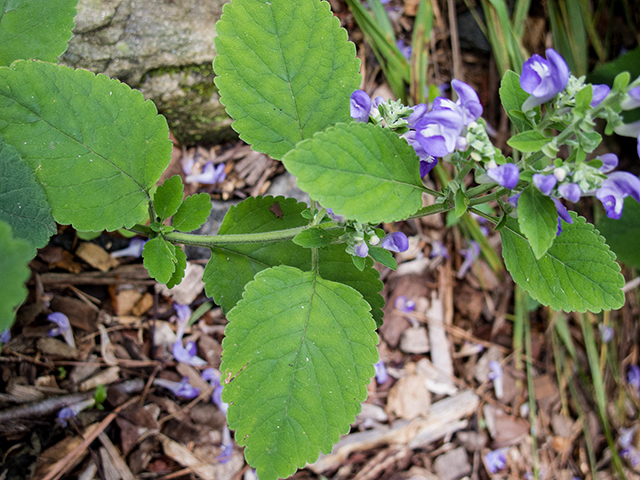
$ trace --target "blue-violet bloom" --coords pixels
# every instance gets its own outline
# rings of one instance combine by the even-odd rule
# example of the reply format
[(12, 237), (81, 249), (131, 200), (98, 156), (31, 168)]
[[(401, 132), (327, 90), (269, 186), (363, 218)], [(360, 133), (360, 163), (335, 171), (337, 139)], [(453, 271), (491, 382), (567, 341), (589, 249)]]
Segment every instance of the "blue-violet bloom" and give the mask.
[(406, 120), (407, 120), (411, 128), (415, 128), (416, 124), (421, 120), (428, 111), (428, 108), (426, 104), (421, 103), (412, 107), (412, 112)]
[(55, 336), (62, 335), (66, 343), (73, 348), (75, 348), (75, 343), (73, 333), (67, 316), (62, 313), (58, 312), (54, 312), (47, 316), (48, 320), (56, 324), (58, 326), (49, 330), (48, 335), (53, 337)]
[(459, 251), (464, 255), (464, 260), (456, 276), (459, 279), (464, 277), (475, 261), (480, 255), (481, 250), (479, 245), (476, 241), (472, 240), (469, 243), (468, 248)]
[(623, 99), (621, 103), (622, 110), (629, 110), (640, 107), (640, 86), (636, 87), (632, 88), (628, 91), (628, 96)]
[(636, 365), (631, 365), (628, 370), (627, 375), (627, 381), (630, 386), (640, 393), (640, 368)]
[(637, 148), (637, 152), (640, 157), (640, 120), (629, 124), (622, 124), (614, 128), (614, 132), (619, 135), (633, 137), (637, 137), (638, 139)]
[(185, 180), (188, 183), (196, 183), (212, 185), (222, 182), (226, 178), (225, 165), (224, 163), (219, 163), (217, 167), (211, 162), (207, 162), (203, 168), (202, 173), (195, 175), (188, 175)]
[(519, 168), (515, 164), (507, 163), (497, 167), (488, 169), (487, 174), (489, 177), (501, 186), (512, 190), (517, 185), (519, 178)]
[(464, 127), (463, 118), (461, 114), (455, 110), (442, 109), (429, 112), (416, 124), (416, 134), (415, 138), (426, 153), (434, 157), (442, 157), (452, 152), (456, 149), (457, 141)]
[(491, 451), (486, 454), (484, 458), (486, 467), (490, 474), (495, 474), (505, 468), (507, 459), (506, 460), (506, 455), (508, 451), (508, 447), (504, 447), (496, 450)]
[(557, 182), (555, 176), (551, 175), (533, 174), (533, 183), (537, 189), (545, 195), (549, 195), (555, 186)]
[(572, 183), (563, 184), (558, 187), (558, 191), (561, 197), (573, 203), (578, 202), (581, 197), (582, 192), (578, 184)]
[(621, 448), (620, 452), (620, 456), (628, 460), (633, 467), (637, 466), (640, 462), (640, 451), (634, 446), (633, 441), (637, 427), (625, 428), (620, 428), (620, 435), (618, 439), (618, 444)]
[(617, 155), (613, 153), (608, 153), (595, 157), (602, 161), (602, 165), (598, 170), (603, 173), (608, 173), (614, 170), (618, 165), (619, 161)]
[(198, 387), (194, 387), (189, 383), (189, 379), (185, 375), (180, 382), (176, 382), (160, 378), (154, 379), (153, 383), (157, 386), (170, 390), (176, 397), (189, 400), (194, 398), (199, 395), (200, 391)]
[(412, 54), (412, 47), (409, 43), (409, 45), (405, 44), (404, 40), (400, 39), (396, 40), (396, 45), (401, 54), (407, 59), (410, 59)]
[(125, 257), (133, 257), (137, 258), (141, 257), (142, 253), (146, 240), (137, 237), (131, 238), (131, 240), (127, 248), (109, 253), (112, 258)]
[(176, 361), (197, 367), (207, 365), (206, 361), (197, 356), (197, 349), (194, 341), (188, 341), (186, 347), (183, 346), (182, 339), (178, 339), (172, 346), (172, 354)]
[(57, 416), (57, 420), (62, 426), (66, 427), (70, 419), (75, 419), (76, 415), (81, 412), (95, 405), (95, 401), (93, 397), (79, 402), (75, 404), (63, 408), (59, 411)]
[(212, 402), (217, 406), (220, 411), (226, 415), (228, 408), (228, 404), (222, 401), (221, 397), (223, 386), (220, 381), (221, 375), (219, 371), (213, 368), (208, 368), (202, 372), (201, 376), (205, 381), (209, 382), (210, 385), (214, 387), (211, 397)]
[(526, 111), (543, 104), (549, 101), (566, 88), (570, 74), (569, 68), (562, 56), (552, 49), (547, 49), (546, 54), (547, 60), (536, 54), (527, 60), (523, 66), (520, 81), (521, 88), (531, 96), (523, 103), (522, 110)]
[(610, 92), (610, 86), (603, 84), (592, 84), (592, 99), (589, 105), (593, 108), (600, 104), (607, 96)]
[(461, 81), (455, 79), (451, 81), (451, 86), (458, 96), (456, 103), (459, 106), (462, 113), (463, 123), (466, 126), (475, 121), (483, 114), (483, 107), (475, 90), (469, 85)]
[(376, 379), (377, 383), (381, 385), (387, 382), (389, 378), (388, 372), (387, 372), (384, 361), (381, 358), (374, 366)]
[(488, 364), (490, 371), (487, 377), (493, 382), (496, 398), (501, 399), (504, 393), (504, 380), (503, 369), (501, 365), (498, 361), (492, 360)]
[(354, 247), (354, 251), (356, 255), (363, 258), (367, 257), (368, 253), (368, 246), (366, 242), (362, 241), (357, 243)]
[(624, 204), (624, 198), (630, 196), (639, 203), (640, 201), (640, 179), (636, 176), (628, 172), (614, 172), (609, 174), (607, 179), (602, 182), (601, 186), (596, 192), (596, 196), (602, 203), (605, 209), (607, 217), (614, 219), (618, 219), (621, 217)]
[(393, 252), (404, 252), (408, 249), (409, 245), (408, 239), (404, 233), (400, 232), (392, 232), (384, 237), (381, 244), (382, 248), (386, 249)]
[(561, 224), (561, 220), (564, 220), (566, 223), (571, 224), (574, 222), (565, 206), (557, 199), (554, 197), (550, 197), (553, 201), (556, 207), (558, 215), (558, 226), (556, 236), (560, 235), (562, 231)]
[(178, 317), (177, 324), (177, 331), (176, 336), (178, 340), (181, 340), (188, 325), (188, 322), (191, 316), (191, 310), (189, 306), (176, 303), (174, 303), (174, 309), (176, 312)]
[(368, 121), (372, 105), (371, 98), (363, 90), (356, 90), (351, 94), (350, 101), (350, 112), (351, 118), (357, 122), (361, 122), (365, 123)]
[(396, 298), (394, 304), (394, 308), (401, 311), (405, 313), (410, 313), (414, 311), (416, 306), (415, 301), (408, 299), (405, 295), (401, 295)]
[(11, 335), (10, 328), (5, 329), (0, 335), (0, 343), (4, 344), (9, 342), (11, 339)]
[(431, 251), (429, 255), (430, 258), (434, 258), (440, 256), (448, 259), (449, 255), (447, 247), (440, 241), (436, 240), (431, 242)]
[(223, 429), (222, 436), (221, 452), (217, 458), (220, 463), (223, 464), (227, 463), (230, 460), (233, 453), (233, 442), (231, 438), (230, 431), (226, 424)]

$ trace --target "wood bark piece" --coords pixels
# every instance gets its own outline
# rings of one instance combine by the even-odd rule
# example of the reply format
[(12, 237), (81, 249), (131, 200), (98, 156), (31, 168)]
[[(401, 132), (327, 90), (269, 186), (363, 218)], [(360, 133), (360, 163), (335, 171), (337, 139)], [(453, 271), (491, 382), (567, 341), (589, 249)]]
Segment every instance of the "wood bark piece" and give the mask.
[(464, 447), (459, 447), (437, 457), (434, 463), (434, 467), (441, 480), (457, 480), (471, 473), (472, 467), (469, 462), (467, 453)]
[(76, 251), (76, 256), (80, 258), (93, 267), (103, 272), (106, 272), (112, 268), (118, 266), (118, 261), (110, 256), (103, 248), (96, 244), (88, 242), (83, 242), (78, 247)]
[(163, 284), (156, 284), (155, 288), (157, 292), (162, 294), (163, 296), (172, 298), (177, 303), (184, 305), (190, 305), (200, 294), (204, 289), (204, 283), (202, 279), (204, 268), (200, 265), (188, 261), (184, 277), (180, 284), (170, 289)]
[(97, 436), (111, 459), (113, 465), (116, 469), (118, 473), (118, 478), (122, 480), (136, 480), (133, 474), (120, 454), (107, 435), (103, 431)]
[(317, 462), (307, 466), (313, 471), (318, 474), (327, 470), (338, 467), (352, 452), (366, 450), (389, 444), (406, 445), (411, 448), (419, 448), (437, 440), (448, 434), (466, 427), (467, 422), (461, 420), (474, 413), (478, 407), (480, 399), (472, 390), (465, 390), (453, 396), (444, 399), (432, 404), (429, 414), (426, 418), (420, 418), (413, 420), (401, 420), (394, 423), (393, 427), (389, 427), (350, 434), (343, 437), (334, 447), (329, 455), (321, 455)]
[(40, 280), (45, 288), (68, 285), (107, 285), (129, 283), (127, 284), (146, 285), (155, 285), (156, 281), (150, 278), (148, 272), (142, 264), (134, 264), (121, 266), (106, 272), (81, 272), (76, 274), (58, 273), (47, 273), (40, 275)]
[(198, 458), (184, 446), (172, 440), (165, 435), (159, 434), (157, 437), (162, 444), (165, 455), (184, 467), (190, 468), (195, 473), (204, 480), (215, 480), (215, 465), (210, 464), (207, 460)]
[(426, 311), (426, 317), (429, 330), (429, 337), (431, 349), (431, 357), (433, 365), (443, 374), (441, 378), (453, 385), (454, 372), (451, 351), (451, 347), (445, 326), (445, 319), (444, 306), (442, 300), (437, 296), (436, 292), (432, 292), (430, 308)]
[(388, 410), (394, 413), (399, 417), (405, 419), (413, 419), (419, 417), (425, 417), (428, 415), (431, 402), (431, 395), (425, 384), (425, 378), (420, 375), (410, 375), (402, 378), (393, 386), (389, 393), (387, 406)]

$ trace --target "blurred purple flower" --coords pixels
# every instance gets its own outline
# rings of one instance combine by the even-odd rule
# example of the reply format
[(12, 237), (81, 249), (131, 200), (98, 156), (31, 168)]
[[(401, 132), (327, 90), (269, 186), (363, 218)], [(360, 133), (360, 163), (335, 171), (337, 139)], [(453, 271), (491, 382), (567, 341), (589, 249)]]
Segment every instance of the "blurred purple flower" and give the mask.
[(408, 250), (409, 244), (408, 240), (405, 234), (401, 232), (393, 232), (386, 235), (382, 241), (381, 246), (383, 248), (393, 252), (404, 252)]
[(640, 107), (640, 86), (636, 87), (632, 88), (628, 91), (628, 96), (623, 99), (621, 103), (622, 110), (629, 110)]
[(519, 196), (520, 198), (521, 193), (517, 193), (508, 198), (508, 203), (514, 207), (515, 208), (517, 208), (518, 204)]
[(503, 369), (501, 365), (498, 361), (493, 360), (489, 362), (489, 367), (490, 371), (488, 375), (488, 379), (492, 380), (494, 387), (496, 398), (501, 399), (504, 393), (504, 380)]
[(177, 339), (172, 346), (172, 354), (176, 361), (197, 367), (207, 365), (206, 361), (197, 356), (197, 349), (194, 341), (188, 341), (186, 347), (183, 346), (182, 339)]
[(599, 329), (601, 337), (603, 343), (608, 343), (613, 339), (615, 331), (612, 327), (603, 324), (599, 324)]
[(401, 295), (395, 298), (394, 307), (395, 308), (405, 313), (409, 313), (414, 311), (416, 306), (415, 301), (407, 299), (407, 296)]
[(451, 86), (458, 96), (456, 104), (461, 110), (463, 119), (463, 123), (465, 126), (477, 120), (483, 114), (483, 107), (475, 90), (469, 85), (461, 81), (455, 79), (451, 81)]
[(555, 176), (551, 175), (533, 174), (533, 183), (537, 189), (545, 195), (549, 195), (555, 186), (557, 182)]
[(58, 312), (53, 312), (47, 316), (48, 320), (56, 324), (58, 326), (49, 330), (48, 335), (52, 337), (62, 335), (66, 343), (73, 348), (75, 348), (75, 343), (73, 333), (67, 316), (62, 313)]
[(95, 401), (93, 397), (79, 402), (75, 404), (63, 408), (58, 412), (57, 416), (57, 420), (62, 426), (66, 427), (70, 419), (75, 419), (76, 415), (81, 412), (95, 405)]
[(142, 239), (134, 236), (131, 240), (127, 248), (109, 253), (112, 258), (125, 257), (133, 257), (137, 258), (141, 257), (144, 246), (147, 240)]
[(464, 255), (464, 260), (456, 276), (456, 278), (462, 279), (480, 255), (481, 250), (479, 245), (476, 241), (472, 240), (469, 243), (468, 248), (459, 251)]
[(590, 103), (590, 107), (595, 107), (601, 103), (606, 97), (610, 92), (611, 88), (607, 85), (601, 84), (593, 84), (592, 87), (592, 99)]
[(489, 177), (501, 186), (512, 190), (517, 185), (519, 177), (519, 168), (515, 164), (507, 163), (497, 167), (488, 169), (487, 174)]
[(180, 382), (176, 382), (160, 378), (154, 379), (153, 383), (157, 386), (170, 390), (176, 397), (189, 400), (194, 398), (199, 395), (200, 391), (199, 388), (193, 386), (189, 383), (189, 379), (185, 375)]
[(232, 441), (229, 428), (225, 425), (223, 429), (222, 435), (221, 452), (217, 458), (220, 463), (223, 464), (227, 463), (230, 460), (233, 453), (233, 441)]
[(640, 368), (636, 365), (631, 365), (627, 372), (627, 381), (630, 386), (640, 393)]
[(212, 185), (222, 182), (226, 178), (225, 167), (225, 163), (220, 163), (217, 167), (211, 162), (207, 162), (203, 168), (202, 173), (195, 175), (188, 175), (185, 180), (188, 183), (196, 183)]
[(627, 172), (614, 172), (609, 174), (607, 179), (602, 182), (601, 186), (596, 192), (596, 196), (602, 203), (605, 209), (607, 217), (614, 219), (618, 219), (621, 217), (624, 204), (624, 198), (630, 196), (640, 203), (640, 179), (636, 176)]
[(572, 183), (563, 184), (558, 187), (558, 191), (561, 197), (573, 203), (578, 202), (581, 197), (582, 193), (580, 188), (578, 184)]
[(547, 60), (536, 54), (525, 62), (522, 69), (522, 74), (520, 77), (520, 85), (523, 90), (531, 95), (522, 106), (522, 110), (526, 111), (543, 104), (549, 101), (566, 88), (570, 74), (569, 68), (562, 56), (552, 49), (547, 49), (546, 54)]
[(195, 163), (195, 159), (191, 156), (187, 157), (182, 160), (182, 168), (183, 172), (187, 175), (189, 175), (192, 173), (193, 167)]
[(618, 444), (621, 448), (620, 452), (620, 456), (628, 460), (633, 467), (637, 466), (640, 462), (640, 451), (634, 447), (633, 440), (637, 427), (637, 426), (629, 428), (621, 428), (618, 440)]
[(401, 136), (414, 148), (414, 149), (420, 160), (420, 175), (422, 179), (426, 175), (438, 164), (438, 159), (429, 154), (416, 139), (416, 130), (411, 130)]
[(416, 134), (415, 138), (425, 152), (434, 157), (442, 157), (454, 151), (455, 150), (458, 138), (462, 132), (464, 125), (464, 121), (460, 112), (455, 110), (442, 109), (436, 110), (426, 113), (416, 126)]
[(356, 255), (363, 258), (367, 257), (368, 253), (368, 246), (365, 241), (362, 241), (357, 243), (354, 247), (354, 251)]
[(440, 256), (444, 258), (449, 258), (448, 250), (441, 241), (435, 240), (430, 243), (432, 248), (429, 257), (434, 258)]
[(618, 165), (619, 161), (617, 155), (613, 153), (608, 153), (595, 157), (602, 161), (602, 165), (599, 169), (599, 171), (606, 174), (610, 172), (615, 169)]
[(404, 40), (400, 39), (396, 40), (396, 45), (400, 52), (406, 59), (410, 59), (412, 54), (412, 48), (410, 44), (409, 45), (405, 44)]
[(340, 215), (334, 213), (332, 209), (331, 210), (330, 208), (326, 210), (328, 215), (332, 218), (334, 222), (338, 223), (342, 223), (346, 221), (346, 219), (344, 216)]
[(633, 137), (637, 137), (638, 141), (637, 148), (637, 152), (640, 157), (640, 120), (632, 123), (620, 125), (614, 128), (614, 132), (619, 135)]
[(220, 381), (221, 375), (219, 371), (213, 368), (208, 368), (203, 371), (201, 375), (204, 380), (214, 387), (211, 397), (212, 402), (218, 407), (218, 409), (226, 415), (228, 408), (228, 404), (222, 401), (221, 397), (223, 386)]
[(357, 90), (352, 93), (350, 100), (350, 112), (351, 118), (357, 122), (361, 122), (365, 123), (368, 121), (372, 105), (371, 98), (363, 90)]
[(377, 383), (381, 385), (387, 382), (389, 378), (388, 372), (387, 372), (384, 361), (381, 358), (374, 366), (376, 379)]
[(506, 464), (506, 455), (508, 451), (508, 447), (504, 447), (496, 450), (491, 451), (486, 454), (484, 458), (486, 467), (490, 474), (495, 474), (499, 471), (505, 468)]
[(178, 340), (181, 340), (188, 325), (191, 315), (191, 310), (189, 306), (176, 303), (174, 303), (174, 309), (176, 312), (178, 317), (177, 324), (177, 329), (176, 336)]
[(11, 339), (11, 333), (10, 328), (5, 329), (0, 335), (0, 343), (4, 344), (9, 342)]

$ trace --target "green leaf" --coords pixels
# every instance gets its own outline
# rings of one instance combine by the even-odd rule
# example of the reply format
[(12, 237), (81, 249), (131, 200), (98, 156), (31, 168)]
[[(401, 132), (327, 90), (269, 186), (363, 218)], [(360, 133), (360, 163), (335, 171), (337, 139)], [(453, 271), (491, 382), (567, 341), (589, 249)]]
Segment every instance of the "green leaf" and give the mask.
[(520, 230), (526, 237), (536, 258), (540, 259), (551, 246), (556, 238), (558, 223), (558, 215), (557, 210), (553, 201), (550, 197), (546, 196), (533, 186), (529, 185), (520, 195), (517, 208), (518, 222)]
[(143, 264), (148, 271), (150, 276), (161, 283), (166, 284), (171, 280), (176, 269), (177, 260), (176, 255), (176, 247), (167, 241), (163, 237), (159, 236), (148, 240), (144, 246), (142, 255), (143, 259)]
[(519, 79), (519, 75), (512, 71), (508, 70), (502, 80), (499, 91), (500, 99), (505, 110), (512, 122), (521, 133), (530, 128), (525, 116), (520, 115), (516, 115), (512, 112), (517, 112), (521, 113), (523, 103), (530, 96), (520, 86)]
[(175, 229), (182, 232), (190, 232), (199, 228), (206, 222), (212, 207), (211, 199), (209, 195), (205, 193), (201, 193), (185, 198), (173, 218), (172, 224)]
[(170, 279), (166, 284), (168, 288), (172, 288), (175, 286), (180, 284), (183, 279), (185, 275), (185, 271), (187, 264), (187, 259), (186, 255), (181, 247), (177, 245), (174, 245), (176, 262), (175, 266), (175, 270), (172, 275)]
[[(212, 248), (212, 255), (205, 268), (203, 278), (207, 295), (213, 297), (216, 303), (222, 307), (224, 312), (228, 312), (240, 299), (245, 285), (252, 280), (257, 273), (267, 268), (284, 264), (304, 270), (311, 270), (311, 252), (291, 241), (257, 244), (238, 244)], [(219, 234), (237, 234), (267, 232), (304, 226), (309, 223), (301, 214), (309, 208), (303, 203), (298, 203), (295, 199), (269, 196), (249, 198), (229, 210), (220, 227)], [(345, 252), (343, 243), (321, 248), (318, 252), (318, 265), (320, 275), (327, 280), (338, 281), (358, 290), (372, 307), (372, 314), (377, 323), (382, 324), (384, 300), (379, 293), (383, 286), (378, 273), (373, 267), (373, 262), (370, 258), (363, 263), (367, 266), (362, 273), (352, 263), (351, 256)], [(270, 207), (277, 202), (283, 215), (278, 218)]]
[(7, 66), (17, 59), (34, 59), (51, 62), (57, 62), (57, 57), (64, 53), (67, 48), (67, 44), (71, 37), (76, 9), (77, 0), (61, 0), (40, 2), (31, 0), (0, 0), (0, 65)]
[(423, 184), (419, 174), (419, 162), (414, 150), (406, 141), (387, 129), (364, 123), (337, 124), (316, 135), (312, 139), (301, 142), (282, 159), (285, 166), (297, 179), (298, 186), (326, 208), (331, 208), (335, 213), (362, 223), (376, 223), (399, 221), (416, 212), (422, 205)]
[(625, 200), (623, 212), (621, 218), (617, 220), (602, 216), (598, 222), (597, 226), (600, 232), (605, 238), (612, 251), (617, 255), (619, 261), (631, 267), (640, 267), (640, 251), (637, 242), (640, 237), (640, 204), (630, 197)]
[(468, 206), (469, 200), (463, 191), (462, 188), (458, 188), (455, 193), (454, 198), (455, 206), (454, 211), (457, 218), (461, 217), (466, 211)]
[(153, 203), (156, 214), (160, 219), (161, 222), (174, 215), (178, 210), (181, 205), (183, 196), (183, 184), (179, 175), (175, 175), (163, 181), (165, 182), (158, 187), (153, 197)]
[(369, 254), (374, 260), (391, 269), (396, 270), (398, 265), (392, 253), (389, 251), (383, 248), (372, 246), (369, 249)]
[(255, 467), (260, 480), (286, 478), (318, 457), (320, 452), (328, 454), (341, 435), (347, 433), (367, 396), (367, 385), (374, 373), (373, 363), (378, 360), (376, 326), (371, 316), (368, 305), (357, 291), (347, 286), (321, 278), (316, 272), (303, 272), (285, 265), (260, 272), (246, 287), (242, 300), (228, 315), (229, 323), (226, 327), (221, 368), (223, 378), (233, 377), (223, 390), (223, 400), (229, 404), (228, 416), (229, 428), (236, 430), (235, 438), (239, 445), (245, 446), (245, 456), (249, 464)]
[(160, 116), (152, 102), (145, 101), (141, 93), (116, 80), (84, 70), (31, 61), (16, 61), (9, 67), (0, 67), (0, 132), (34, 171), (38, 182), (43, 186), (57, 223), (72, 224), (79, 230), (96, 231), (130, 227), (147, 216), (149, 195), (148, 191), (157, 181), (170, 160), (171, 145), (166, 120)]
[(507, 140), (507, 144), (513, 148), (523, 152), (538, 152), (548, 143), (553, 139), (548, 138), (538, 131), (530, 130), (516, 135)]
[(292, 240), (295, 244), (305, 248), (319, 248), (330, 244), (335, 237), (328, 232), (318, 227), (314, 227), (303, 231)]
[(26, 297), (28, 292), (24, 284), (29, 279), (30, 273), (28, 266), (29, 261), (33, 258), (33, 247), (26, 241), (12, 236), (11, 227), (6, 223), (0, 220), (0, 272), (3, 272), (0, 276), (0, 333), (12, 326), (15, 316), (15, 310), (23, 301)]
[(590, 84), (586, 84), (576, 95), (575, 98), (576, 108), (581, 109), (585, 109), (589, 108), (591, 100), (593, 95), (592, 87)]
[(6, 222), (11, 226), (14, 236), (28, 241), (32, 246), (32, 257), (36, 253), (35, 249), (44, 247), (48, 243), (50, 236), (56, 233), (56, 226), (51, 213), (51, 208), (47, 201), (42, 187), (36, 182), (34, 174), (27, 164), (18, 154), (15, 148), (5, 142), (4, 138), (0, 137), (0, 221)]
[(527, 290), (534, 299), (556, 310), (584, 312), (588, 310), (597, 314), (601, 310), (619, 309), (624, 303), (624, 295), (621, 288), (624, 284), (624, 278), (620, 273), (620, 267), (615, 261), (615, 255), (610, 250), (597, 230), (582, 217), (570, 212), (574, 224), (562, 223), (563, 232), (557, 237), (549, 250), (537, 261), (527, 240), (519, 230), (515, 219), (508, 219), (504, 227), (500, 230), (506, 267), (518, 284)]
[(228, 112), (235, 120), (233, 127), (252, 148), (278, 159), (294, 147), (296, 143), (337, 122), (349, 120), (350, 95), (361, 83), (360, 62), (356, 57), (355, 47), (348, 39), (347, 33), (333, 15), (327, 2), (314, 0), (234, 0), (231, 4), (224, 5), (222, 18), (216, 25), (215, 45), (217, 53), (214, 63), (215, 81)]

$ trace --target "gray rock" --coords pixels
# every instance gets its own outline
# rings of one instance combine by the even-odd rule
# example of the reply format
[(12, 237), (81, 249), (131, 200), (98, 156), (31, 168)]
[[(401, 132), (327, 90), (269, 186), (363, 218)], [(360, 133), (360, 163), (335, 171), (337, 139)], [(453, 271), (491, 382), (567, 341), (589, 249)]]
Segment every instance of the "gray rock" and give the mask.
[(204, 2), (196, 0), (79, 0), (74, 34), (67, 51), (61, 58), (62, 63), (75, 68), (82, 68), (118, 79), (142, 91), (146, 98), (152, 99), (167, 118), (173, 133), (183, 144), (198, 141), (221, 141), (234, 135), (230, 128), (231, 121), (220, 104), (217, 90), (213, 82), (214, 75), (211, 64), (215, 56), (214, 40), (215, 34), (214, 25), (221, 15), (222, 7), (229, 0), (209, 0)]
[[(197, 230), (191, 233), (202, 235), (216, 235), (226, 214), (232, 205), (236, 205), (241, 202), (237, 200), (226, 201), (214, 200), (212, 202), (212, 209), (208, 218), (204, 225)], [(185, 252), (189, 260), (209, 259), (211, 255), (211, 251), (207, 248), (187, 245), (185, 248)]]
[(295, 177), (288, 172), (286, 172), (274, 178), (265, 195), (278, 196), (283, 196), (286, 198), (294, 198), (303, 203), (309, 204), (309, 195), (305, 192), (298, 188)]

